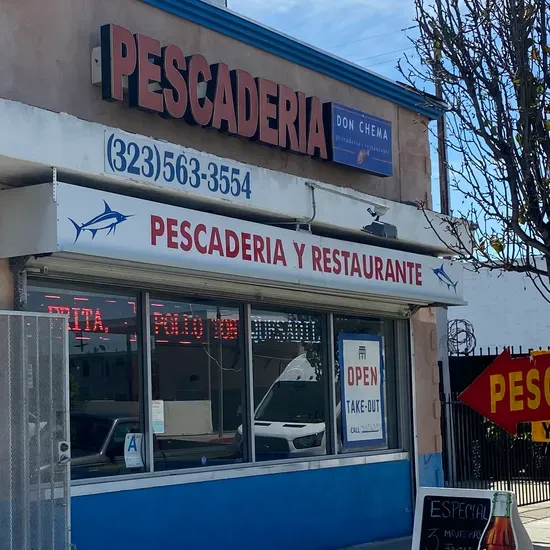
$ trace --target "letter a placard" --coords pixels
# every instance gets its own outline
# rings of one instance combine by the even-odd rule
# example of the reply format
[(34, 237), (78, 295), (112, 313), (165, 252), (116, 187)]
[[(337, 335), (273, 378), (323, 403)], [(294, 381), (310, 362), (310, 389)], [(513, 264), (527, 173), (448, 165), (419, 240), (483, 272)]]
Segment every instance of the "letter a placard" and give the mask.
[(124, 457), (126, 468), (142, 468), (144, 465), (142, 454), (142, 449), (143, 433), (127, 433), (125, 437), (124, 448)]
[(459, 400), (466, 404), (511, 434), (516, 436), (518, 424), (527, 422), (540, 423), (540, 426), (532, 426), (538, 430), (538, 434), (545, 437), (542, 441), (549, 442), (550, 438), (546, 436), (544, 424), (549, 425), (546, 419), (550, 419), (550, 353), (538, 353), (514, 359), (511, 356), (509, 349), (505, 349), (474, 382), (466, 390), (459, 395)]

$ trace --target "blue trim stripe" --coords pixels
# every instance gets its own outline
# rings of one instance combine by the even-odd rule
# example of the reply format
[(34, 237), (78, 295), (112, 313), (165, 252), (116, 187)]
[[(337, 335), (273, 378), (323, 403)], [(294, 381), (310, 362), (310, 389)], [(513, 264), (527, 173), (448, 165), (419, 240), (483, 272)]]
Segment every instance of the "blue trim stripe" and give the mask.
[(435, 99), (429, 100), (420, 92), (405, 87), (395, 82), (273, 30), (268, 28), (228, 10), (200, 0), (139, 0), (145, 3), (224, 35), (265, 51), (359, 89), (373, 95), (392, 102), (431, 119), (438, 119), (443, 113), (443, 105), (439, 109)]

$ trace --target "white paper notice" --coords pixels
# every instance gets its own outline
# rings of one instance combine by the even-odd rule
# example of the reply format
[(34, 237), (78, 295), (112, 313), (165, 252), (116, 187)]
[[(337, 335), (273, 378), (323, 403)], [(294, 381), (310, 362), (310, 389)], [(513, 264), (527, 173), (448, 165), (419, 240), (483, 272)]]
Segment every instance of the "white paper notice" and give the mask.
[(156, 434), (162, 434), (165, 432), (164, 411), (164, 400), (152, 400), (152, 418), (153, 432)]
[(125, 464), (127, 468), (142, 468), (144, 465), (142, 454), (142, 450), (143, 434), (139, 433), (127, 433), (125, 437), (124, 454)]

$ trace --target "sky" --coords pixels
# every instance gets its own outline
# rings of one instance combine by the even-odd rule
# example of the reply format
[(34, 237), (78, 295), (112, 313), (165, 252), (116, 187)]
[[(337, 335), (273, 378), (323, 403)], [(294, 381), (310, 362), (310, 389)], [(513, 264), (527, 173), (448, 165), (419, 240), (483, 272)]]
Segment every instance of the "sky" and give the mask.
[[(418, 62), (411, 40), (418, 35), (414, 21), (415, 13), (414, 0), (228, 0), (228, 8), (265, 25), (373, 71), (393, 80), (404, 81), (396, 66), (399, 59), (406, 63), (405, 56), (409, 56), (411, 62)], [(439, 184), (437, 176), (437, 154), (432, 142), (432, 192), (434, 209), (439, 209)]]
[(414, 30), (404, 31), (400, 30), (414, 25), (414, 17), (415, 13), (413, 0), (243, 0), (228, 0), (228, 8), (244, 15), (272, 28), (290, 35), (298, 39), (393, 79), (402, 79), (395, 68), (398, 58), (406, 53), (415, 55), (408, 37), (416, 35)]

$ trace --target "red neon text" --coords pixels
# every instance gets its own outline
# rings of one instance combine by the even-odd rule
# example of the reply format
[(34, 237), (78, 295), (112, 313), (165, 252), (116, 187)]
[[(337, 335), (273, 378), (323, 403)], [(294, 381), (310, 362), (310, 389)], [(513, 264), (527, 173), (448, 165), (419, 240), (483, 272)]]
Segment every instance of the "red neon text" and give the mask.
[(190, 337), (197, 340), (208, 337), (207, 330), (212, 338), (226, 340), (236, 340), (238, 337), (238, 320), (234, 319), (203, 319), (199, 317), (178, 313), (167, 313), (153, 312), (153, 329), (154, 335)]
[(69, 316), (69, 331), (99, 332), (108, 333), (110, 328), (104, 327), (100, 309), (96, 307), (95, 311), (89, 308), (79, 308), (63, 306), (58, 306), (48, 305), (48, 312), (52, 314), (65, 315)]

